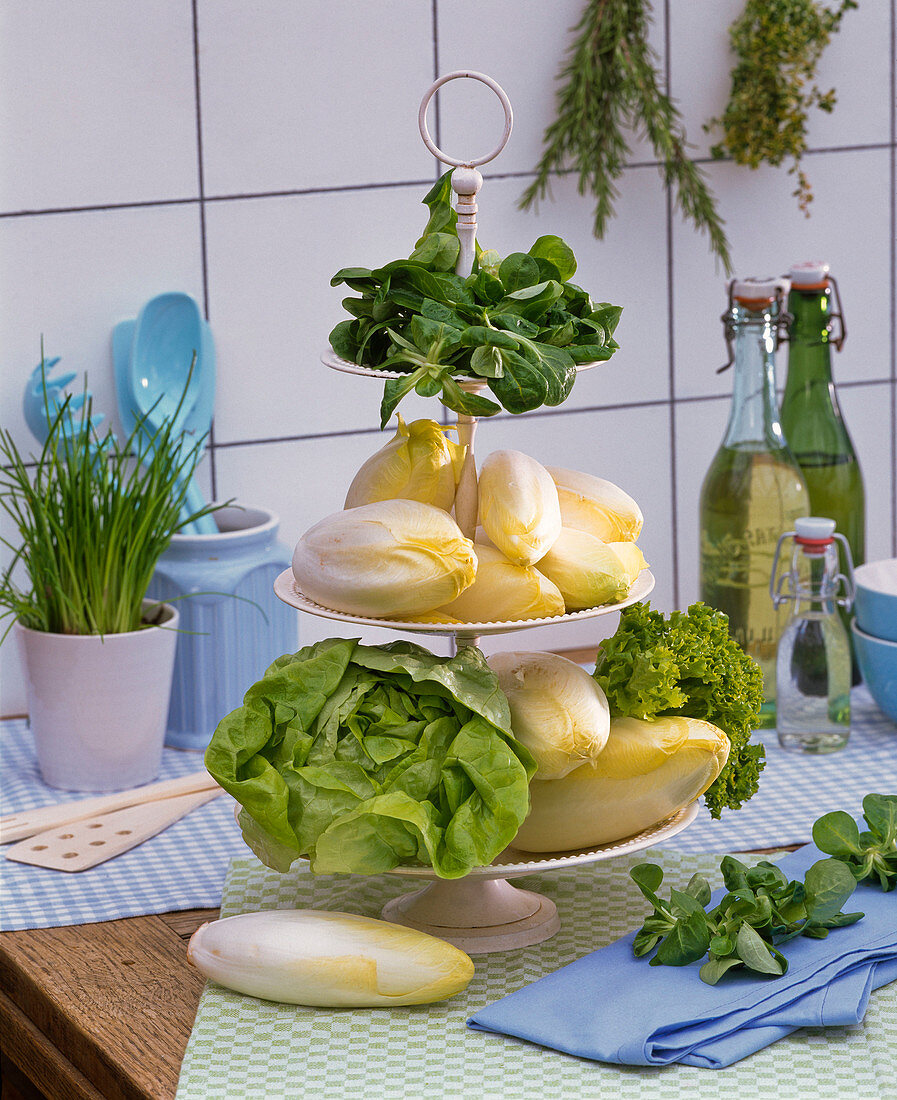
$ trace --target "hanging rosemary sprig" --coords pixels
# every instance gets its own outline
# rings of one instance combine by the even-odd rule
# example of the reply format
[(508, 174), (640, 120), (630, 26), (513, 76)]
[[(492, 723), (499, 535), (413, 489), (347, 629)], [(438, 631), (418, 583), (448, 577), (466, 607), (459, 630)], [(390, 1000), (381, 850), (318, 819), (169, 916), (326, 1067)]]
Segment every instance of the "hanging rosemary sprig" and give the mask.
[(840, 6), (832, 10), (815, 0), (747, 0), (743, 13), (729, 28), (731, 46), (738, 59), (732, 73), (730, 99), (721, 118), (711, 119), (704, 128), (722, 127), (723, 139), (710, 150), (714, 157), (731, 156), (736, 163), (756, 168), (764, 161), (776, 167), (787, 157), (794, 158), (789, 173), (797, 176), (797, 186), (793, 193), (807, 217), (813, 196), (809, 181), (800, 164), (806, 148), (807, 114), (814, 106), (830, 114), (835, 104), (835, 89), (823, 92), (814, 84), (817, 64), (833, 33), (837, 31), (845, 12), (858, 6), (856, 0), (841, 0)]
[(649, 0), (589, 0), (575, 31), (576, 37), (558, 79), (563, 82), (559, 92), (557, 117), (544, 134), (545, 151), (536, 169), (536, 176), (521, 198), (520, 207), (528, 208), (549, 192), (551, 174), (564, 171), (570, 163), (579, 174), (579, 194), (591, 193), (596, 199), (594, 235), (602, 238), (619, 194), (614, 182), (622, 173), (629, 150), (623, 127), (643, 130), (653, 144), (666, 183), (672, 188), (677, 207), (701, 230), (707, 232), (711, 247), (729, 274), (732, 270), (728, 242), (712, 195), (699, 168), (686, 155), (686, 137), (680, 115), (659, 84), (656, 54), (646, 40), (651, 10)]

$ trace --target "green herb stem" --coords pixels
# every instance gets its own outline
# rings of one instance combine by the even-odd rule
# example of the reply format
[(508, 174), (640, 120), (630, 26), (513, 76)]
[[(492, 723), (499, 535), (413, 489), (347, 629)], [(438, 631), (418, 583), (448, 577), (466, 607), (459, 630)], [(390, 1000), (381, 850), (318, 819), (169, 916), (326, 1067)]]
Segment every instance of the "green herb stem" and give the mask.
[[(180, 515), (189, 480), (201, 455), (203, 439), (189, 445), (173, 434), (173, 416), (153, 432), (142, 417), (124, 444), (119, 444), (110, 430), (101, 438), (91, 424), (91, 400), (87, 394), (78, 416), (70, 396), (53, 412), (44, 392), (50, 432), (40, 453), (29, 468), (9, 431), (0, 431), (0, 503), (17, 532), (17, 539), (0, 539), (13, 555), (0, 580), (0, 619), (12, 616), (29, 629), (60, 634), (106, 634), (138, 630), (142, 624), (142, 603), (158, 561), (176, 531), (189, 521)], [(21, 587), (14, 578), (23, 570), (28, 583)], [(210, 505), (191, 518), (214, 511)]]
[(800, 164), (807, 148), (807, 114), (814, 106), (829, 114), (835, 107), (835, 89), (823, 92), (815, 83), (818, 61), (847, 11), (858, 7), (856, 0), (842, 0), (834, 10), (815, 0), (747, 0), (743, 12), (728, 29), (731, 46), (737, 60), (731, 75), (730, 96), (722, 116), (709, 120), (704, 130), (722, 129), (722, 139), (710, 149), (713, 157), (731, 156), (736, 163), (756, 169), (764, 162), (776, 167), (789, 157), (793, 162), (788, 172), (797, 176), (798, 185), (793, 194), (806, 215), (813, 197), (809, 181)]
[(580, 195), (591, 194), (595, 200), (593, 235), (603, 238), (619, 195), (615, 182), (620, 178), (630, 152), (625, 130), (644, 130), (661, 164), (664, 181), (673, 193), (677, 207), (699, 230), (707, 233), (712, 251), (719, 257), (727, 274), (732, 272), (732, 262), (723, 223), (703, 174), (687, 154), (688, 143), (681, 117), (669, 96), (661, 88), (657, 71), (658, 59), (647, 39), (652, 10), (648, 0), (590, 0), (573, 32), (576, 36), (559, 77), (556, 118), (544, 132), (544, 151), (533, 180), (520, 199), (521, 208), (529, 208), (550, 193), (551, 178), (574, 166)]

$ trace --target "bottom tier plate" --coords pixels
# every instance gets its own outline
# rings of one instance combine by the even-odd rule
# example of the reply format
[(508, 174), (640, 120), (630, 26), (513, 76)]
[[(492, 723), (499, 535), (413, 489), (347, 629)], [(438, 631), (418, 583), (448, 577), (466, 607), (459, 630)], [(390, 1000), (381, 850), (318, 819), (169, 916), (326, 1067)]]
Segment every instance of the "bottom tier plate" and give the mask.
[(397, 867), (386, 873), (429, 881), (425, 887), (390, 900), (382, 909), (383, 919), (423, 931), (449, 942), (470, 954), (481, 954), (530, 946), (548, 939), (560, 929), (560, 919), (554, 902), (540, 894), (513, 886), (507, 879), (585, 865), (642, 850), (677, 835), (694, 822), (699, 804), (695, 802), (636, 834), (607, 844), (574, 851), (534, 854), (506, 848), (490, 866), (477, 867), (460, 879), (440, 879), (431, 867)]
[(383, 918), (444, 939), (470, 954), (481, 954), (533, 946), (553, 936), (560, 928), (560, 919), (554, 902), (539, 893), (514, 887), (508, 878), (580, 866), (645, 849), (681, 832), (695, 819), (699, 805), (695, 802), (637, 834), (611, 843), (573, 852), (532, 854), (507, 848), (492, 865), (475, 869), (462, 879), (452, 880), (439, 879), (431, 868), (396, 868), (389, 873), (428, 879), (429, 884), (418, 890), (391, 900), (382, 909)]
[(463, 881), (439, 879), (432, 867), (396, 867), (389, 874), (437, 880), (441, 882), (466, 881), (473, 878), (508, 878), (579, 866), (636, 852), (675, 836), (692, 823), (698, 813), (698, 803), (694, 802), (661, 821), (632, 836), (594, 847), (565, 852), (529, 853), (508, 847), (488, 866), (473, 868)]

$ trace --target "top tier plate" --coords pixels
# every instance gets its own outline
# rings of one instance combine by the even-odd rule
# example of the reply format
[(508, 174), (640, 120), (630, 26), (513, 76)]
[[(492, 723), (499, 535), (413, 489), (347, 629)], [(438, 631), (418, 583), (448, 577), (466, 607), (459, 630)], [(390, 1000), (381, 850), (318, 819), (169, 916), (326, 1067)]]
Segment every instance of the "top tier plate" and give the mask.
[[(339, 357), (332, 348), (328, 347), (321, 355), (321, 362), (332, 369), (351, 374), (384, 380), (406, 378), (410, 372), (398, 372), (367, 367), (352, 362)], [(576, 369), (578, 373), (592, 368), (600, 364), (596, 361), (577, 365)], [(475, 382), (485, 385), (488, 379), (463, 376), (457, 380)]]

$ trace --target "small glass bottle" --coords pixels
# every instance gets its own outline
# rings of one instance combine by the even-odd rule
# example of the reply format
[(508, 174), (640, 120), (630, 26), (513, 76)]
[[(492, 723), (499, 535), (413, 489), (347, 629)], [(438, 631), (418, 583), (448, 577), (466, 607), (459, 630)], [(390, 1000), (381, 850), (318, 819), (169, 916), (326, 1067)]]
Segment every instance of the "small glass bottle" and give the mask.
[[(846, 334), (837, 286), (825, 263), (810, 262), (793, 265), (789, 273), (788, 313), (793, 317), (789, 327), (788, 370), (781, 406), (781, 423), (790, 447), (806, 481), (812, 514), (831, 517), (850, 545), (854, 566), (865, 561), (865, 495), (861, 468), (840, 409), (832, 375), (831, 347), (841, 350)], [(842, 611), (842, 620), (849, 631), (848, 616)], [(859, 681), (858, 670), (854, 668), (854, 683)]]
[(777, 536), (810, 511), (806, 483), (781, 431), (776, 397), (774, 356), (779, 328), (787, 318), (782, 308), (784, 290), (780, 280), (771, 279), (734, 280), (729, 287), (729, 308), (722, 318), (734, 373), (732, 406), (724, 438), (704, 478), (700, 500), (700, 600), (728, 614), (730, 634), (759, 665), (764, 675), (764, 701), (760, 719), (761, 728), (775, 726), (775, 674), (776, 648), (785, 618), (770, 602), (767, 589)]
[[(849, 609), (853, 599), (853, 570), (849, 541), (835, 530), (834, 520), (818, 517), (804, 517), (797, 520), (793, 530), (780, 536), (770, 577), (770, 594), (774, 607), (790, 602), (790, 614), (778, 644), (776, 668), (776, 726), (779, 743), (786, 749), (821, 754), (839, 750), (847, 744), (850, 730), (851, 661), (849, 639), (839, 613), (839, 608)], [(780, 552), (787, 539), (794, 539), (789, 569), (777, 577)], [(847, 569), (846, 575), (839, 571), (838, 541), (842, 546)]]

